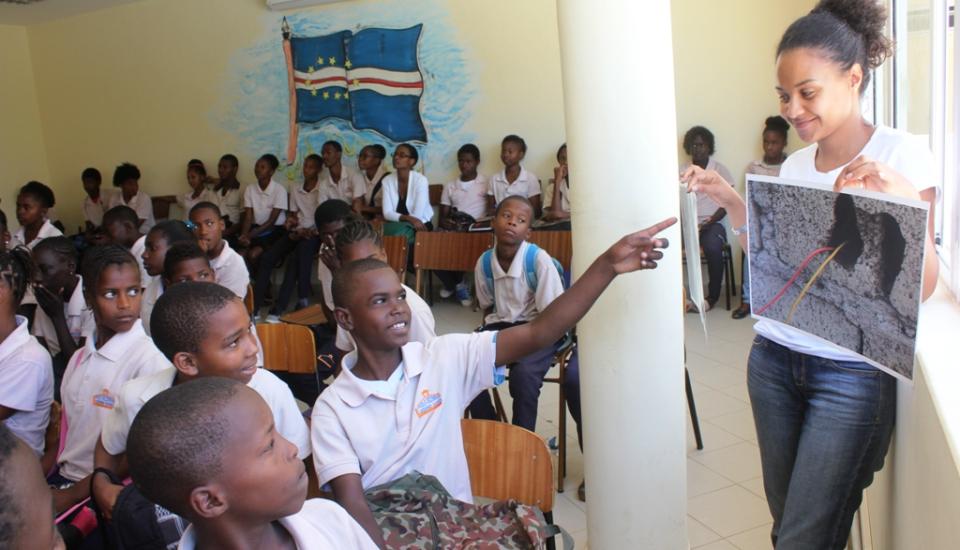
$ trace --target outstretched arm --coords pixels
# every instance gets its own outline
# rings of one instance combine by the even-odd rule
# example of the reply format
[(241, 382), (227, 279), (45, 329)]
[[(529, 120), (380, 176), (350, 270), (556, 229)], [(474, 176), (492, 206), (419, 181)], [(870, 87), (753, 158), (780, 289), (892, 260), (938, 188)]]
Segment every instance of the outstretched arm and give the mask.
[(657, 234), (676, 223), (677, 219), (671, 217), (648, 228), (623, 237), (595, 261), (573, 286), (557, 298), (531, 322), (501, 331), (497, 338), (496, 365), (506, 365), (555, 342), (582, 318), (610, 283), (617, 275), (644, 269), (654, 269), (663, 255), (662, 249), (668, 247), (668, 240), (661, 238), (654, 238)]
[[(733, 186), (714, 170), (706, 171), (696, 165), (692, 165), (681, 174), (680, 180), (688, 185), (688, 192), (704, 193), (716, 202), (730, 217), (730, 222), (733, 228), (738, 228), (746, 224), (746, 207), (745, 202), (736, 191)], [(744, 250), (748, 250), (747, 237), (745, 232), (739, 235), (741, 246)]]

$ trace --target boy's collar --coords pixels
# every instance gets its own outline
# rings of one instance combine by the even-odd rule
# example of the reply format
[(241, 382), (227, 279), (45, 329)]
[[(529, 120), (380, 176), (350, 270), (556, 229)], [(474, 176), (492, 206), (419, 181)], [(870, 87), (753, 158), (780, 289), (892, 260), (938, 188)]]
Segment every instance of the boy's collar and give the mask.
[[(355, 349), (343, 357), (341, 374), (334, 382), (333, 387), (337, 388), (336, 393), (348, 406), (356, 408), (360, 406), (371, 396), (375, 394), (351, 372), (357, 361), (357, 350)], [(423, 367), (429, 359), (429, 353), (420, 342), (409, 342), (401, 348), (402, 359), (398, 368), (403, 368), (403, 375), (406, 380), (411, 380), (423, 372)]]

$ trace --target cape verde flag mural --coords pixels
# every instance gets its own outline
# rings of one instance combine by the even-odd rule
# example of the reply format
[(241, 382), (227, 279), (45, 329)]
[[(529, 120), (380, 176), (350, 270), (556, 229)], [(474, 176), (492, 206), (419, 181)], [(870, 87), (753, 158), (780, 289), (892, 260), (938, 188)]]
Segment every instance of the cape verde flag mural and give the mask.
[(349, 120), (355, 129), (371, 129), (396, 142), (410, 141), (427, 142), (427, 134), (421, 118), (420, 101), (424, 86), (417, 56), (422, 24), (405, 29), (368, 28), (357, 32), (345, 31), (314, 37), (292, 37), (288, 26), (284, 20), (284, 50), (287, 62), (290, 97), (290, 137), (287, 154), (288, 161), (295, 159), (299, 123), (316, 123), (329, 118)]

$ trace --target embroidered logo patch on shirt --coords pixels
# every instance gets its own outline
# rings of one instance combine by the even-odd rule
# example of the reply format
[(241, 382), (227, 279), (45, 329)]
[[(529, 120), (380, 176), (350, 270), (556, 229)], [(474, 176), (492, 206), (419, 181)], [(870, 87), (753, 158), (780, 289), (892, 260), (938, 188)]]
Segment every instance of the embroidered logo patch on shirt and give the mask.
[(101, 393), (93, 396), (93, 406), (104, 408), (110, 410), (114, 409), (115, 398), (110, 394), (108, 389), (103, 389)]
[(422, 417), (430, 413), (438, 408), (442, 405), (442, 399), (440, 393), (434, 393), (432, 394), (426, 389), (421, 392), (423, 397), (420, 402), (416, 405), (415, 410), (418, 417)]

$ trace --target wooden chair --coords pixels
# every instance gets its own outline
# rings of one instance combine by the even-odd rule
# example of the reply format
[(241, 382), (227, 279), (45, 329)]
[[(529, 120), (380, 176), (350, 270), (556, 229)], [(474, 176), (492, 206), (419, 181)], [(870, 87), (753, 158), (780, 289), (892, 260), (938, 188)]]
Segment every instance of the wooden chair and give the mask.
[(261, 342), (264, 359), (264, 369), (279, 372), (288, 372), (292, 374), (315, 374), (317, 358), (316, 346), (313, 333), (309, 328), (299, 325), (284, 323), (273, 324), (264, 323), (256, 325), (257, 334)]
[(431, 206), (435, 207), (439, 205), (441, 200), (443, 188), (443, 184), (430, 184), (428, 189), (429, 193), (429, 202)]
[[(724, 274), (725, 302), (727, 311), (731, 311), (731, 295), (735, 297), (737, 294), (737, 287), (733, 263), (733, 255), (732, 250), (729, 244), (725, 243), (722, 247), (722, 259), (724, 267)], [(701, 264), (707, 266), (707, 260), (701, 248)], [(682, 253), (682, 262), (686, 265), (686, 257)]]
[(401, 280), (404, 281), (408, 258), (408, 243), (406, 238), (401, 236), (385, 236), (383, 239), (383, 246), (387, 256), (388, 263), (397, 273)]
[(326, 316), (321, 305), (317, 303), (298, 310), (286, 313), (280, 317), (283, 322), (307, 327), (316, 325), (327, 324)]
[(176, 203), (176, 197), (172, 195), (165, 195), (163, 196), (155, 196), (151, 197), (151, 201), (155, 220), (158, 221), (169, 219), (170, 205)]
[(254, 294), (252, 285), (248, 283), (246, 293), (243, 299), (246, 308), (249, 315), (254, 315)]
[[(414, 267), (416, 271), (415, 291), (423, 297), (423, 272), (429, 270), (473, 271), (477, 260), (484, 251), (492, 247), (493, 243), (492, 234), (487, 232), (477, 233), (435, 232), (420, 231), (416, 235), (414, 254)], [(432, 291), (427, 297), (428, 301), (432, 303)]]

